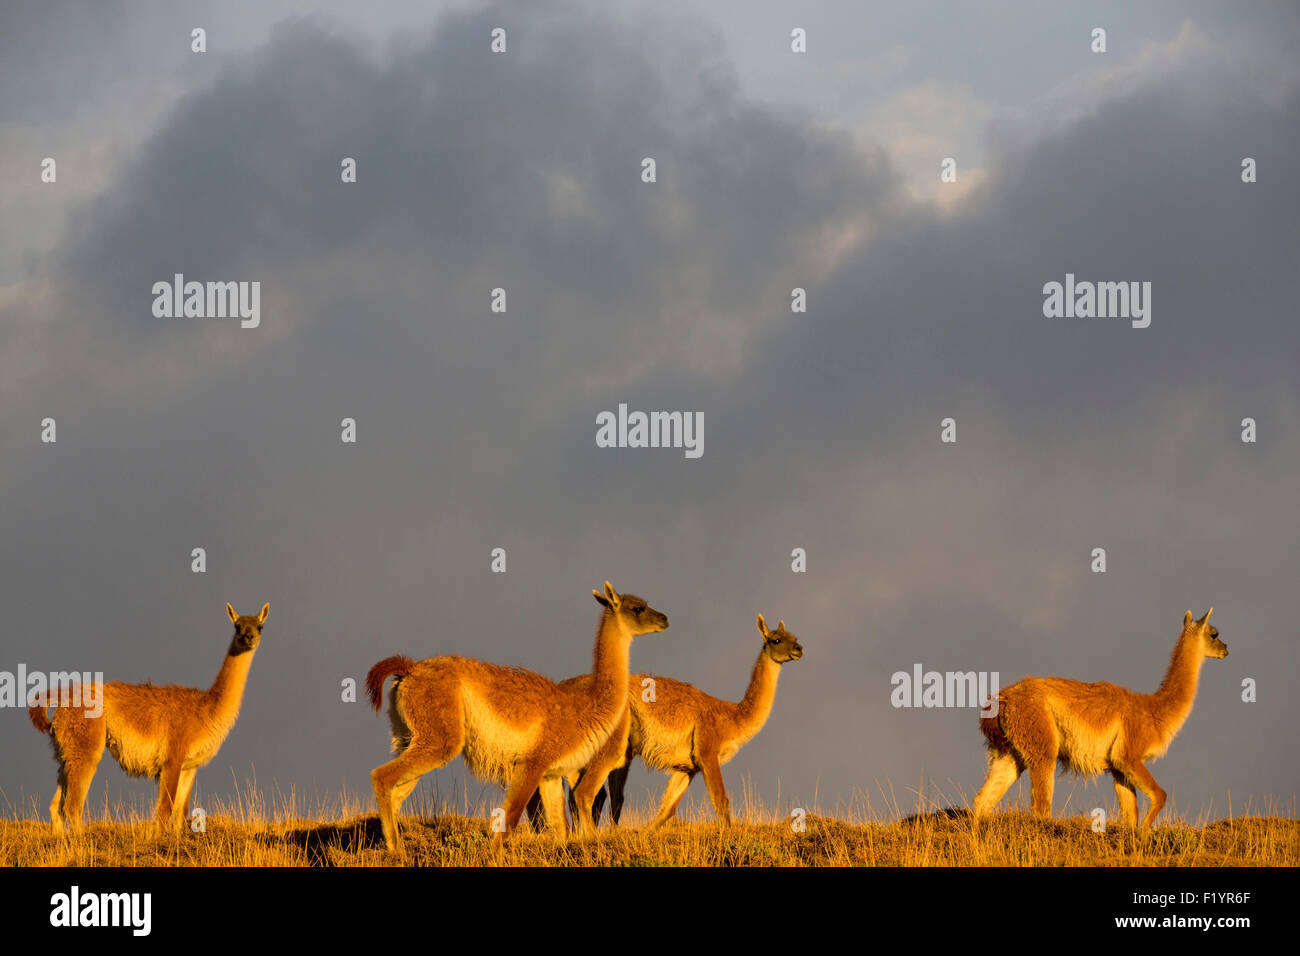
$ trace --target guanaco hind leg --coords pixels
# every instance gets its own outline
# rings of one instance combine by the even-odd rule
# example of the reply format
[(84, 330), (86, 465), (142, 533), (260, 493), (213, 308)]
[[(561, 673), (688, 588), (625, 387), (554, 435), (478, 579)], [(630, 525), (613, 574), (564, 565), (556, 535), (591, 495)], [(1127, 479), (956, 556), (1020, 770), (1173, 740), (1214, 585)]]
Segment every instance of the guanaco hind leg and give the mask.
[(988, 774), (985, 781), (973, 802), (973, 814), (977, 817), (989, 814), (1019, 777), (1025, 768), (1014, 755), (1008, 752), (990, 754)]
[[(607, 780), (607, 787), (608, 791), (612, 824), (617, 825), (620, 821), (625, 799), (624, 795), (627, 780), (630, 770), (630, 760), (622, 766), (611, 771)], [(601, 803), (604, 792), (602, 791), (597, 797), (597, 804)], [(596, 813), (597, 819), (599, 815), (597, 808)]]
[(61, 795), (61, 816), (75, 831), (83, 828), (82, 812), (89, 789), (106, 745), (106, 723), (103, 718), (88, 718), (75, 708), (60, 709), (55, 721), (54, 732), (62, 763), (59, 776)]

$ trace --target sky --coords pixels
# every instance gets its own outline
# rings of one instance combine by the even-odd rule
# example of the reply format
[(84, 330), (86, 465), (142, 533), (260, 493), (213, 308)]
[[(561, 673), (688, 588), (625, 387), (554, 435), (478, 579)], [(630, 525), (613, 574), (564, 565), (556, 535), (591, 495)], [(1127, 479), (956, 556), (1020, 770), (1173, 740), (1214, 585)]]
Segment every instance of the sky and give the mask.
[[(760, 646), (754, 615), (785, 621), (807, 653), (784, 667), (769, 724), (723, 770), (735, 807), (745, 785), (776, 811), (865, 807), (884, 816), (968, 801), (983, 780), (985, 755), (972, 708), (894, 708), (892, 674), (914, 669), (1102, 679), (1147, 692), (1158, 686), (1186, 610), (1212, 616), (1231, 656), (1206, 663), (1194, 711), (1153, 773), (1184, 817), (1295, 810), (1300, 754), (1293, 592), (1300, 563), (1299, 197), (1289, 162), (1300, 150), (1300, 16), (1291, 4), (979, 4), (740, 3), (270, 3), (3, 3), (0, 14), (0, 548), (6, 614), (0, 669), (103, 671), (106, 679), (209, 686), (231, 639), (225, 608), (272, 607), (235, 730), (197, 779), (196, 805), (228, 800), (249, 783), (310, 802), (369, 793), (368, 771), (388, 759), (388, 722), (341, 692), (383, 656), (461, 654), (565, 677), (589, 671), (598, 608), (589, 593), (607, 580), (669, 614), (671, 629), (633, 643), (632, 666), (738, 701)], [(56, 776), (48, 744), (14, 708), (0, 753), (0, 808), (43, 816)], [(260, 281), (260, 320), (154, 316), (152, 285), (178, 273), (200, 281)], [(704, 451), (596, 447), (597, 415), (619, 407), (702, 414)], [(1150, 282), (1151, 322), (1044, 316), (1044, 286), (1084, 280)], [(456, 761), (426, 777), (416, 798), (472, 808), (502, 799)], [(104, 759), (88, 806), (153, 801), (154, 788)], [(1115, 812), (1109, 780), (1058, 780), (1056, 813)], [(667, 779), (635, 765), (628, 800), (653, 804)], [(342, 158), (356, 159), (356, 183), (341, 182)], [(806, 30), (807, 53), (791, 52), (792, 29)], [(192, 28), (205, 28), (207, 52), (191, 51)], [(506, 30), (506, 52), (490, 52), (493, 28)], [(1007, 799), (1027, 803), (1027, 779)]]

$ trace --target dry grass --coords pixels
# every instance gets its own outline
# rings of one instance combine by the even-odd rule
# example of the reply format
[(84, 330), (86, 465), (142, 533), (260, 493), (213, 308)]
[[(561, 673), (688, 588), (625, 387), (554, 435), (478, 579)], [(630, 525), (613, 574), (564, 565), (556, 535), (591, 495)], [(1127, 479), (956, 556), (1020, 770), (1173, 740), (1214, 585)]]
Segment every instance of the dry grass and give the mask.
[(652, 815), (652, 807), (629, 807), (619, 828), (603, 827), (595, 839), (563, 841), (522, 828), (499, 853), (491, 848), (487, 805), (475, 816), (456, 815), (413, 800), (401, 823), (409, 856), (404, 862), (385, 852), (377, 816), (353, 796), (303, 812), (292, 793), (269, 804), (253, 785), (225, 805), (211, 807), (204, 832), (161, 837), (152, 832), (145, 808), (120, 807), (96, 816), (82, 835), (57, 836), (31, 807), (26, 819), (0, 820), (0, 866), (385, 866), (402, 864), (454, 866), (1294, 866), (1300, 858), (1300, 820), (1272, 812), (1242, 815), (1214, 821), (1167, 818), (1149, 834), (1135, 834), (1118, 825), (1096, 834), (1088, 817), (1061, 817), (1045, 822), (1017, 809), (975, 825), (965, 810), (931, 810), (904, 817), (894, 806), (883, 816), (861, 803), (832, 816), (809, 812), (803, 832), (795, 832), (787, 815), (778, 816), (748, 791), (735, 804), (736, 825), (725, 833), (718, 829), (706, 800), (683, 809), (682, 819), (655, 833), (643, 827)]

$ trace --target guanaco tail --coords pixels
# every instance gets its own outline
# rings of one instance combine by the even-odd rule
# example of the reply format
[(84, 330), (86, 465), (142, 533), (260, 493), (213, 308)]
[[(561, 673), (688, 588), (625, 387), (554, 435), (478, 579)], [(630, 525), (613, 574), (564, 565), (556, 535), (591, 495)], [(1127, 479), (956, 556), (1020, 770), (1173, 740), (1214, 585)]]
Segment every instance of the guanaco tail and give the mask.
[[(58, 766), (57, 789), (49, 808), (54, 828), (62, 829), (66, 820), (74, 830), (82, 828), (82, 810), (89, 788), (105, 747), (128, 775), (158, 780), (157, 824), (179, 828), (187, 813), (196, 770), (212, 760), (236, 721), (250, 667), (269, 611), (268, 602), (257, 616), (239, 616), (228, 602), (225, 607), (235, 630), (230, 646), (212, 687), (206, 690), (179, 686), (108, 682), (102, 689), (102, 714), (92, 718), (81, 708), (42, 694), (29, 709), (29, 716), (36, 729), (50, 736)], [(53, 719), (46, 711), (54, 706)]]
[(987, 741), (990, 769), (972, 807), (976, 818), (988, 814), (1027, 767), (1030, 773), (1032, 811), (1051, 817), (1055, 769), (1058, 761), (1067, 769), (1089, 776), (1109, 771), (1124, 820), (1131, 826), (1137, 825), (1136, 790), (1141, 790), (1151, 803), (1141, 825), (1147, 829), (1166, 803), (1166, 794), (1144, 764), (1163, 755), (1192, 710), (1202, 664), (1207, 658), (1224, 659), (1229, 653), (1216, 628), (1207, 624), (1212, 608), (1198, 621), (1187, 611), (1163, 682), (1153, 694), (1141, 694), (1107, 682), (1086, 683), (1055, 677), (1028, 677), (1004, 689), (998, 696), (996, 715), (981, 717), (979, 726)]
[(385, 680), (393, 678), (388, 711), (396, 757), (370, 773), (386, 843), (390, 851), (404, 852), (396, 821), (400, 807), (422, 775), (462, 755), (472, 774), (507, 788), (503, 829), (493, 835), (497, 844), (517, 825), (529, 796), (539, 788), (558, 834), (568, 832), (563, 812), (563, 782), (586, 765), (625, 718), (630, 649), (634, 637), (667, 629), (669, 619), (634, 594), (619, 595), (608, 582), (592, 594), (603, 609), (596, 633), (593, 670), (585, 687), (562, 686), (532, 671), (453, 656), (436, 657), (417, 662), (399, 655), (381, 660), (368, 672), (367, 687), (372, 706), (379, 711)]

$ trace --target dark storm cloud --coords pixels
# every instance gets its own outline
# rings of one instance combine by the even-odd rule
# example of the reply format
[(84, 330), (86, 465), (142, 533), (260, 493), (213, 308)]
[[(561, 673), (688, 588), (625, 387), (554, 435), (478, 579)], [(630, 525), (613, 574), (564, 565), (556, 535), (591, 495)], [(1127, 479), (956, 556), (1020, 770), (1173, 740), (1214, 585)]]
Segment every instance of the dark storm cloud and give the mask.
[(194, 25), (209, 23), (210, 4), (191, 2), (179, 4), (156, 0), (53, 0), (39, 4), (7, 4), (0, 12), (0, 120), (38, 124), (67, 119), (101, 87), (129, 76), (152, 75), (184, 68), (203, 73), (209, 64), (189, 55), (189, 34)]
[[(9, 598), (43, 610), (6, 645), (31, 667), (101, 669), (119, 678), (210, 682), (228, 638), (222, 602), (273, 608), (237, 730), (198, 784), (220, 793), (248, 765), (286, 785), (363, 790), (387, 743), (383, 722), (339, 699), (339, 682), (389, 653), (465, 653), (567, 676), (587, 668), (596, 609), (587, 592), (606, 577), (668, 612), (674, 628), (636, 643), (633, 663), (737, 699), (758, 648), (754, 612), (785, 619), (809, 653), (785, 673), (771, 725), (727, 772), (750, 772), (764, 794), (832, 802), (876, 781), (980, 783), (982, 759), (971, 713), (897, 711), (889, 706), (889, 673), (912, 666), (1060, 672), (1154, 688), (1185, 606), (1214, 603), (1233, 657), (1208, 666), (1198, 710), (1158, 776), (1191, 809), (1233, 793), (1293, 794), (1295, 760), (1264, 767), (1234, 740), (1279, 734), (1296, 716), (1293, 702), (1238, 703), (1240, 677), (1294, 672), (1286, 588), (1297, 566), (1294, 495), (1296, 386), (1294, 193), (1237, 181), (1242, 154), (1280, 170), (1295, 146), (1295, 97), (1257, 97), (1240, 77), (1221, 90), (1177, 76), (1105, 102), (1096, 115), (998, 154), (987, 191), (955, 215), (905, 200), (888, 156), (745, 99), (716, 32), (651, 19), (631, 30), (576, 9), (461, 13), (373, 58), (318, 22), (288, 20), (264, 46), (185, 98), (105, 198), (78, 211), (42, 294), (6, 300), (2, 335), (6, 406), (3, 541)], [(1042, 285), (1065, 275), (1154, 282), (1153, 325), (1042, 318)], [(596, 449), (595, 414), (618, 406), (704, 412), (705, 456)], [(262, 281), (262, 324), (152, 317), (150, 285), (172, 277)], [(44, 743), (27, 734), (0, 787), (44, 794), (52, 772)], [(1258, 447), (1236, 441), (1236, 422), (1249, 413), (1264, 422)], [(511, 52), (488, 54), (488, 30), (505, 22)], [(60, 420), (56, 447), (34, 442), (43, 416)], [(1088, 552), (1107, 546), (1113, 570), (1089, 575)], [(939, 446), (938, 421), (958, 419), (958, 445)], [(488, 574), (488, 551), (507, 548), (509, 573)], [(190, 574), (189, 550), (208, 547), (210, 572)], [(810, 313), (789, 313), (794, 285), (809, 288)], [(809, 574), (789, 573), (793, 546), (809, 549)], [(338, 442), (342, 417), (358, 419), (359, 444)], [(339, 183), (341, 157), (358, 159), (358, 184)], [(659, 183), (639, 182), (641, 157), (657, 159)], [(487, 310), (495, 286), (510, 296), (505, 316)]]

